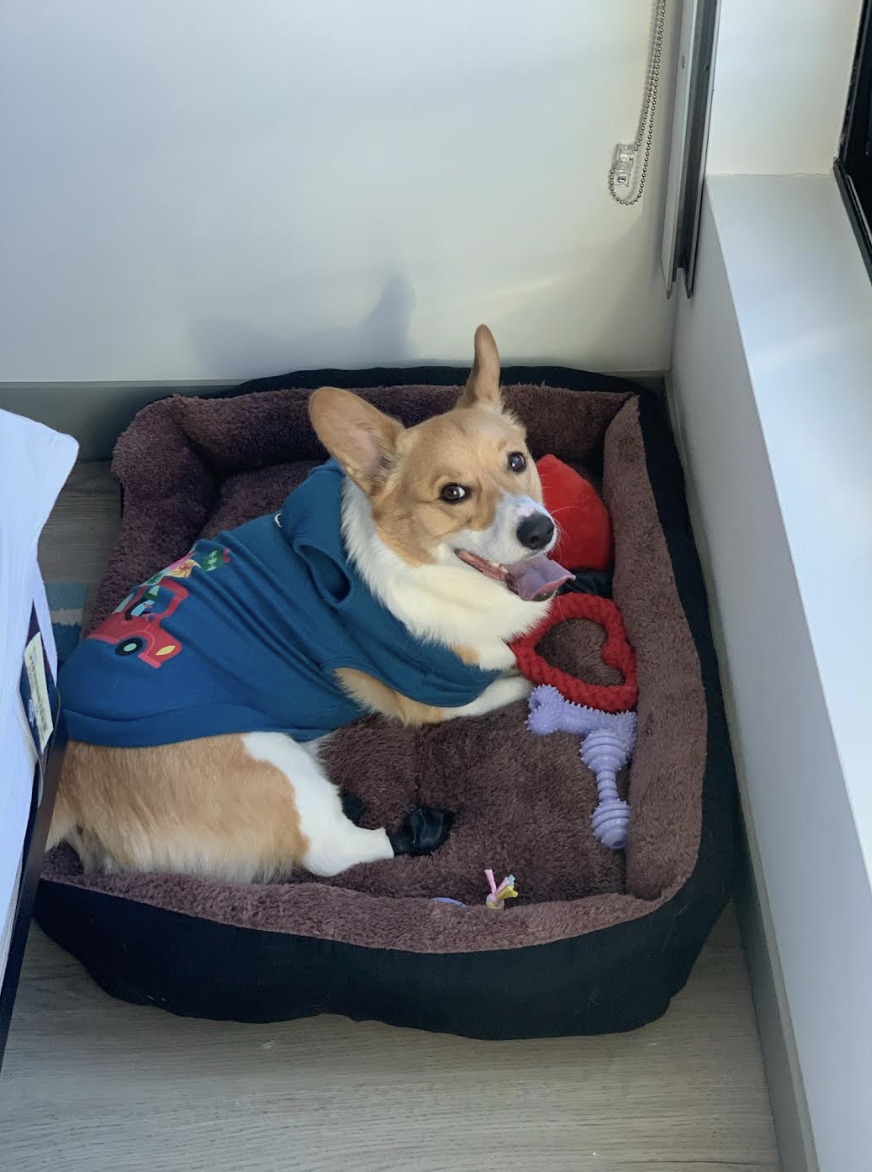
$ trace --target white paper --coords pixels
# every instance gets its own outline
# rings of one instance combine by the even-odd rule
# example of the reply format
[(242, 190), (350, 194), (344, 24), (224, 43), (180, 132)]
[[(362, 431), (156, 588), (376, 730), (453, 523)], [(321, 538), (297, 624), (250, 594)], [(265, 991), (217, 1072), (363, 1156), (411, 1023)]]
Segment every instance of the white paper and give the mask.
[[(0, 941), (8, 945), (8, 928), (17, 897), (22, 850), (30, 807), (33, 776), (33, 748), (22, 721), (19, 685), (32, 606), (36, 611), (51, 670), (56, 674), (56, 655), (49, 610), (37, 561), (37, 548), (40, 534), (62, 487), (74, 463), (78, 449), (76, 441), (31, 420), (0, 410)], [(0, 982), (5, 968), (5, 947), (0, 953)]]

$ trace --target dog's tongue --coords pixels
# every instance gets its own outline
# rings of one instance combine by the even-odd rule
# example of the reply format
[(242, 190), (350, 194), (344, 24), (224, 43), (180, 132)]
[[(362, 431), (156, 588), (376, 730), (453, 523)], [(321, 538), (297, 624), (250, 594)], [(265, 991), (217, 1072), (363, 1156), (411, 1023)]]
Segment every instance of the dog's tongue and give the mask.
[(539, 601), (551, 597), (563, 583), (575, 576), (543, 553), (532, 558), (505, 566), (508, 582), (522, 599), (528, 601)]

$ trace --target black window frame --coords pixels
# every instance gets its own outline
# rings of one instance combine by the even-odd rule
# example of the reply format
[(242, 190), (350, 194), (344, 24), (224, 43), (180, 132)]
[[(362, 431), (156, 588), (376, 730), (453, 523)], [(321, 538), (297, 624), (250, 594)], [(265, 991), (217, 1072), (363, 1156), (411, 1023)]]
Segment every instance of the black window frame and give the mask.
[(864, 0), (860, 22), (860, 29), (849, 88), (845, 118), (834, 170), (850, 219), (868, 271), (872, 278), (872, 0)]

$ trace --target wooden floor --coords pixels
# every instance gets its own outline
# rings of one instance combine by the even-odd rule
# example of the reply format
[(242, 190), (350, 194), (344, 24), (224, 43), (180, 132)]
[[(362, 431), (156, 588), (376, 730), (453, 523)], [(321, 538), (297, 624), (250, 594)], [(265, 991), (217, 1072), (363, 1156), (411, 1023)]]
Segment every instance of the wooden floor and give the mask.
[[(735, 919), (731, 909), (715, 929), (687, 986), (663, 1020), (632, 1034), (586, 1039), (485, 1043), (324, 1017), (285, 1025), (248, 1025), (175, 1019), (159, 1010), (128, 1006), (103, 995), (74, 961), (33, 928), (0, 1087), (0, 1172), (34, 1172), (57, 1165), (65, 1172), (254, 1172), (547, 1172), (776, 1172), (778, 1163), (749, 990)], [(100, 468), (78, 472), (45, 539), (44, 573), (55, 580), (85, 580), (98, 570), (116, 519), (110, 486)]]

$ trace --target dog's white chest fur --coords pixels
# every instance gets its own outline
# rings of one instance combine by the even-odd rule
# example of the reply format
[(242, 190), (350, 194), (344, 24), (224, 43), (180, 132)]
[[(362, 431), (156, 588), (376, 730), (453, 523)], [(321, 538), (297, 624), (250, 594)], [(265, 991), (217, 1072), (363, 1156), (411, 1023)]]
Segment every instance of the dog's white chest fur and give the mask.
[(514, 666), (514, 657), (506, 642), (531, 628), (545, 615), (549, 603), (524, 602), (502, 584), (479, 575), (462, 565), (409, 565), (388, 547), (375, 530), (369, 503), (365, 494), (347, 477), (343, 489), (342, 530), (348, 553), (372, 592), (416, 637), (456, 648), (467, 648), (477, 656), (479, 665), (485, 670), (505, 670)]

